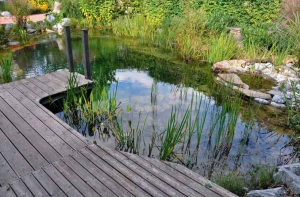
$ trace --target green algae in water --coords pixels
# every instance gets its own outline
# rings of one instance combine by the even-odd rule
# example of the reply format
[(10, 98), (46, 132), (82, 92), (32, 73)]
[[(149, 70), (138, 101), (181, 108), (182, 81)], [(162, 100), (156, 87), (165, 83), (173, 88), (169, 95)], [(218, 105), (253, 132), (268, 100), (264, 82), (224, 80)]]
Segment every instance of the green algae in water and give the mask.
[(249, 89), (258, 90), (264, 90), (268, 91), (269, 90), (276, 85), (275, 81), (269, 80), (264, 78), (263, 76), (254, 74), (255, 75), (251, 75), (241, 74), (239, 76), (244, 83), (248, 85), (249, 85)]

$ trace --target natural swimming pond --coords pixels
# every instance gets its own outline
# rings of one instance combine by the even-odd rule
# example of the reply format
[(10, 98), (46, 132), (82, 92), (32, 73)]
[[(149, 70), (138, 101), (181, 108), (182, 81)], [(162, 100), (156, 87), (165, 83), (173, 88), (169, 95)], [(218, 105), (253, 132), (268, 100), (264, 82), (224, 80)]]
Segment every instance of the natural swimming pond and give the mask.
[[(284, 122), (280, 122), (280, 112), (275, 109), (265, 108), (247, 100), (241, 100), (230, 95), (221, 89), (214, 91), (214, 75), (211, 71), (211, 65), (193, 65), (180, 62), (175, 56), (159, 50), (154, 47), (137, 46), (133, 41), (126, 41), (107, 36), (89, 38), (90, 54), (93, 70), (93, 78), (101, 84), (109, 85), (111, 91), (116, 90), (117, 103), (121, 103), (118, 109), (122, 109), (122, 122), (127, 131), (123, 136), (128, 137), (134, 131), (134, 137), (139, 132), (139, 137), (133, 140), (134, 146), (138, 147), (136, 152), (147, 156), (158, 157), (164, 141), (165, 134), (172, 111), (176, 110), (178, 123), (183, 120), (187, 110), (190, 106), (191, 120), (199, 119), (197, 123), (188, 125), (196, 132), (189, 132), (186, 127), (186, 134), (180, 142), (176, 144), (174, 160), (181, 162), (206, 176), (210, 176), (214, 173), (237, 170), (244, 171), (258, 164), (276, 165), (284, 163), (291, 159), (294, 151), (293, 147), (289, 145), (290, 139), (284, 132)], [(66, 68), (67, 62), (64, 39), (56, 38), (14, 52), (13, 76), (14, 80), (48, 73), (59, 69)], [(113, 131), (104, 129), (101, 125), (95, 129), (89, 129), (82, 122), (69, 120), (62, 112), (55, 114), (67, 122), (85, 136), (95, 143), (110, 147), (130, 151), (134, 151), (124, 146), (120, 146)], [(75, 62), (78, 64), (77, 71), (83, 73), (83, 69), (80, 65), (82, 58), (82, 48), (80, 39), (74, 39), (72, 43)]]

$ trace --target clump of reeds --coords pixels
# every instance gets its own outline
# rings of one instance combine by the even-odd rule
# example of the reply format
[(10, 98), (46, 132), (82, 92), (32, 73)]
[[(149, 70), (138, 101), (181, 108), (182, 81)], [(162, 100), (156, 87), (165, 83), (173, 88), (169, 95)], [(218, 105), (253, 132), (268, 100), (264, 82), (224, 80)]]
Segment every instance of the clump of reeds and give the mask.
[(7, 83), (12, 81), (11, 73), (10, 70), (11, 72), (12, 57), (10, 57), (6, 59), (6, 58), (1, 59), (0, 64), (0, 76), (2, 83)]
[(207, 54), (207, 58), (208, 62), (214, 63), (219, 61), (232, 59), (234, 56), (238, 56), (239, 47), (235, 39), (231, 36), (223, 32), (220, 34), (213, 35), (209, 37)]

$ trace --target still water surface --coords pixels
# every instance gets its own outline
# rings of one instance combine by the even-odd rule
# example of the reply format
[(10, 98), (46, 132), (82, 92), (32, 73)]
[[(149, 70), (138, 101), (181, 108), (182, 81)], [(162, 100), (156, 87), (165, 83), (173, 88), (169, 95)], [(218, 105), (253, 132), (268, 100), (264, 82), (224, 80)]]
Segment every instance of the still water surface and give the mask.
[[(156, 158), (161, 144), (160, 135), (165, 129), (173, 107), (177, 107), (182, 115), (196, 94), (203, 101), (200, 107), (200, 116), (204, 114), (206, 107), (208, 106), (207, 116), (199, 146), (195, 134), (188, 147), (186, 143), (177, 145), (177, 154), (184, 164), (206, 176), (223, 171), (230, 171), (235, 170), (244, 171), (258, 164), (278, 165), (285, 162), (293, 151), (293, 147), (287, 145), (290, 140), (287, 135), (278, 133), (274, 127), (269, 127), (257, 117), (253, 120), (245, 119), (245, 110), (240, 113), (236, 122), (233, 135), (229, 141), (225, 134), (223, 137), (218, 135), (218, 124), (212, 132), (211, 127), (214, 121), (215, 114), (222, 109), (222, 105), (216, 101), (214, 96), (209, 93), (213, 79), (213, 75), (210, 70), (210, 65), (193, 66), (182, 63), (173, 56), (152, 47), (143, 47), (135, 45), (133, 41), (127, 41), (107, 36), (90, 38), (90, 56), (93, 66), (93, 75), (94, 79), (100, 80), (104, 83), (109, 83), (112, 89), (117, 88), (117, 98), (121, 108), (125, 110), (128, 105), (132, 107), (132, 112), (123, 112), (123, 118), (125, 123), (131, 122), (134, 126), (139, 120), (145, 127), (140, 144), (140, 154), (149, 155), (149, 146), (152, 142), (153, 136), (155, 135), (154, 147), (151, 156)], [(14, 80), (41, 75), (66, 67), (67, 63), (64, 40), (56, 37), (14, 52), (13, 78)], [(85, 136), (96, 143), (112, 148), (116, 148), (117, 144), (112, 134), (102, 135), (96, 132), (81, 131)], [(80, 38), (72, 41), (75, 64), (79, 65), (75, 69), (82, 74), (83, 70), (81, 65), (82, 55)], [(63, 112), (56, 115), (64, 120)], [(220, 141), (227, 142), (231, 143), (220, 143)]]

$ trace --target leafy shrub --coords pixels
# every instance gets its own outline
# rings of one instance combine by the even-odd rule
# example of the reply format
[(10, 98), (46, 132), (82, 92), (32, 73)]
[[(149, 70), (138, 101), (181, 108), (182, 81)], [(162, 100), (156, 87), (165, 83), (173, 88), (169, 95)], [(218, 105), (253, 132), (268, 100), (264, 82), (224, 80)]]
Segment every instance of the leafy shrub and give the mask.
[(256, 25), (262, 23), (269, 23), (274, 21), (278, 18), (280, 10), (280, 0), (253, 0), (249, 1), (239, 0), (232, 1), (226, 0), (204, 0), (203, 6), (206, 11), (210, 14), (215, 14), (223, 11), (228, 15), (232, 17), (237, 21), (237, 25), (243, 24)]
[(18, 27), (21, 28), (26, 28), (27, 17), (30, 13), (30, 8), (31, 8), (29, 3), (25, 0), (9, 0), (5, 5), (6, 10), (10, 11), (13, 16), (15, 16), (15, 20)]

